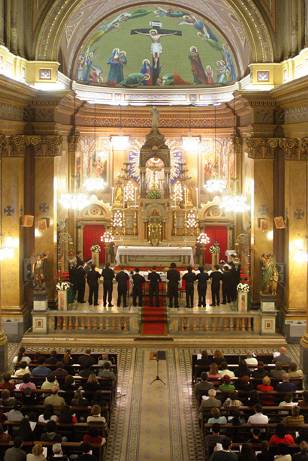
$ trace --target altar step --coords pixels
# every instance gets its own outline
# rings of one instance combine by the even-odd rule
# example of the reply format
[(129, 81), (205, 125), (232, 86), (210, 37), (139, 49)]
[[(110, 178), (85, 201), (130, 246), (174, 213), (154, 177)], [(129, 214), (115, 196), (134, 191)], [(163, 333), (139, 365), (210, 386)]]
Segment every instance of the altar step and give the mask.
[(165, 307), (156, 307), (144, 306), (142, 310), (142, 335), (163, 335), (167, 334), (167, 312)]

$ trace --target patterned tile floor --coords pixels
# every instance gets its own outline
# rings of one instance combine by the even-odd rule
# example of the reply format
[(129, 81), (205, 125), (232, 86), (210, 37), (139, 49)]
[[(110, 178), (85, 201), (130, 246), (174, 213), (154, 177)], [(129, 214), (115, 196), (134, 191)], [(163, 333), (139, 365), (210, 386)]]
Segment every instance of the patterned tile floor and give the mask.
[[(94, 349), (102, 352), (107, 350), (118, 354), (118, 389), (117, 396), (112, 414), (110, 431), (106, 456), (106, 461), (173, 461), (203, 461), (203, 455), (201, 434), (199, 430), (196, 403), (192, 396), (191, 375), (191, 354), (200, 352), (200, 348), (161, 347), (166, 353), (166, 361), (161, 361), (159, 373), (166, 385), (156, 380), (151, 386), (151, 382), (156, 375), (156, 361), (150, 359), (150, 353), (156, 351), (155, 347), (141, 347), (99, 347)], [(299, 362), (299, 345), (288, 345), (289, 353), (295, 361)], [(248, 349), (223, 346), (225, 353), (245, 353)], [(18, 344), (9, 344), (9, 364), (18, 349)], [(269, 347), (254, 348), (257, 353), (270, 353), (273, 349)], [(34, 344), (26, 348), (37, 350)], [(76, 351), (82, 351), (83, 347), (72, 349)], [(49, 347), (41, 347), (45, 352)], [(64, 348), (58, 347), (59, 352)]]

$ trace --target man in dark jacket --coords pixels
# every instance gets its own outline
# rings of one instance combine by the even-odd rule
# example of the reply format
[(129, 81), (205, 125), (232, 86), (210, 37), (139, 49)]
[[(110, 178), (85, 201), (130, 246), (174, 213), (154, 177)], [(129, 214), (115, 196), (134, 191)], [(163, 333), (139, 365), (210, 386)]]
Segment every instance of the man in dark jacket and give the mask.
[(85, 302), (84, 298), (85, 290), (85, 283), (86, 273), (82, 263), (77, 268), (75, 272), (76, 287), (77, 295), (77, 302), (79, 303), (83, 303)]
[(4, 456), (4, 461), (26, 461), (26, 453), (25, 451), (21, 449), (22, 443), (22, 439), (19, 437), (15, 437), (14, 442), (14, 446), (6, 450)]
[(184, 274), (182, 280), (185, 281), (186, 302), (186, 308), (193, 308), (194, 304), (194, 283), (196, 279), (196, 274), (192, 271), (192, 267), (188, 265), (187, 269), (187, 273)]
[(211, 306), (219, 306), (220, 304), (220, 283), (222, 279), (222, 274), (220, 270), (219, 269), (219, 265), (215, 265), (215, 270), (211, 272), (210, 276), (211, 282), (212, 299), (212, 303)]
[(223, 299), (222, 304), (230, 303), (232, 300), (233, 281), (233, 277), (231, 272), (228, 266), (226, 264), (223, 269), (222, 280), (222, 289)]
[(100, 277), (101, 277), (100, 273), (96, 270), (96, 268), (94, 264), (92, 264), (91, 269), (88, 273), (87, 276), (87, 280), (89, 287), (89, 297), (88, 301), (89, 305), (93, 305), (93, 295), (94, 297), (94, 306), (98, 305), (98, 293), (99, 287), (98, 282)]
[(198, 300), (198, 306), (201, 307), (206, 307), (206, 297), (207, 285), (207, 281), (209, 278), (208, 274), (204, 271), (204, 267), (202, 266), (200, 267), (199, 268), (199, 273), (197, 276), (197, 280)]
[(159, 305), (159, 282), (161, 282), (161, 278), (159, 274), (156, 272), (156, 268), (154, 266), (151, 271), (151, 272), (148, 273), (149, 289), (149, 302), (150, 306), (153, 306), (153, 299), (155, 295), (155, 304), (154, 304), (157, 308)]
[(178, 300), (178, 286), (180, 279), (180, 274), (178, 270), (176, 269), (176, 265), (175, 263), (171, 263), (170, 268), (167, 272), (168, 287), (169, 307), (172, 308), (174, 304), (175, 309), (179, 307)]
[(129, 275), (124, 271), (124, 267), (122, 265), (121, 268), (120, 272), (118, 272), (116, 276), (116, 280), (118, 285), (117, 289), (118, 293), (117, 302), (117, 307), (121, 306), (122, 297), (123, 299), (123, 307), (127, 307), (127, 293), (128, 289)]
[(139, 274), (139, 270), (137, 267), (135, 270), (135, 275), (134, 273), (132, 277), (133, 283), (133, 288), (132, 292), (133, 298), (133, 306), (136, 307), (137, 305), (137, 298), (139, 307), (142, 307), (143, 303), (143, 287), (145, 282), (145, 278), (141, 275)]
[(112, 302), (113, 280), (115, 277), (114, 271), (110, 268), (110, 263), (106, 263), (105, 267), (102, 272), (102, 276), (104, 280), (103, 285), (103, 302), (104, 306), (106, 306), (107, 296), (108, 298), (108, 305), (109, 307), (113, 307)]

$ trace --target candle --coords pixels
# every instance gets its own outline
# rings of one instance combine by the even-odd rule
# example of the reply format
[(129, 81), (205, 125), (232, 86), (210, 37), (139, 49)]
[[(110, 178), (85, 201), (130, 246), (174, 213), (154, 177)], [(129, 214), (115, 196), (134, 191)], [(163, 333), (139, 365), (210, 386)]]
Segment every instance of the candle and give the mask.
[(198, 191), (198, 187), (196, 187), (196, 204), (197, 210), (199, 207), (199, 202)]
[(134, 187), (134, 196), (135, 206), (138, 204), (136, 203), (137, 201), (137, 187)]
[(113, 204), (114, 196), (114, 187), (112, 187), (112, 191), (111, 189), (112, 195), (111, 200), (111, 204)]

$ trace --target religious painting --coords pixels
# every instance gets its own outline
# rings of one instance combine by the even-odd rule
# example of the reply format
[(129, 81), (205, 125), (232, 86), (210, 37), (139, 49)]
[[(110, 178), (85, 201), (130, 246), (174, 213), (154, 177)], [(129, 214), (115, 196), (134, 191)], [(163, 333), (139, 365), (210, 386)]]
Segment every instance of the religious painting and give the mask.
[(96, 137), (87, 136), (85, 137), (81, 137), (80, 144), (80, 148), (76, 152), (75, 162), (76, 166), (76, 183), (77, 188), (82, 188), (83, 185), (88, 178), (101, 178), (107, 185), (109, 182), (109, 161), (111, 154), (111, 145), (108, 137)]
[[(182, 152), (177, 143), (176, 140), (166, 139), (166, 143), (170, 150), (170, 159), (171, 163), (170, 174), (170, 183), (174, 184), (179, 177), (182, 171)], [(152, 184), (162, 187), (161, 181), (164, 179), (164, 167), (163, 162), (159, 159), (154, 157), (147, 162), (146, 179), (150, 191)], [(129, 167), (129, 176), (138, 183), (140, 182), (140, 173), (139, 166), (140, 150), (144, 142), (144, 139), (135, 139), (132, 149), (129, 151), (128, 160), (130, 164)]]
[(178, 86), (220, 86), (230, 84), (237, 80), (237, 66), (233, 52), (227, 39), (220, 30), (203, 17), (183, 8), (168, 7), (162, 4), (145, 4), (140, 7), (131, 7), (105, 18), (86, 38), (80, 49), (75, 62), (75, 77), (78, 82), (117, 87)]
[(203, 180), (201, 178), (201, 186), (203, 186), (207, 181), (216, 177), (221, 179), (225, 179), (229, 185), (231, 179), (236, 177), (235, 164), (235, 154), (232, 146), (232, 142), (230, 138), (216, 137), (218, 138), (202, 138), (201, 148), (202, 156)]

